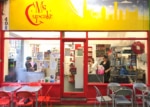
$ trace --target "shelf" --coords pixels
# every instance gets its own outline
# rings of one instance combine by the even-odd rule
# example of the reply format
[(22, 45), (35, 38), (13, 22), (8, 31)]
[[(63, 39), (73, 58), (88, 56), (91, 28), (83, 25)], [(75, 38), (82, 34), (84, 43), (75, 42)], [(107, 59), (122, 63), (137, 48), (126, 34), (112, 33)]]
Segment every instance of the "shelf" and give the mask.
[(88, 49), (88, 63), (92, 57), (92, 52), (93, 54), (92, 50), (92, 46), (89, 46)]
[(70, 62), (74, 62), (75, 54), (75, 50), (70, 50)]

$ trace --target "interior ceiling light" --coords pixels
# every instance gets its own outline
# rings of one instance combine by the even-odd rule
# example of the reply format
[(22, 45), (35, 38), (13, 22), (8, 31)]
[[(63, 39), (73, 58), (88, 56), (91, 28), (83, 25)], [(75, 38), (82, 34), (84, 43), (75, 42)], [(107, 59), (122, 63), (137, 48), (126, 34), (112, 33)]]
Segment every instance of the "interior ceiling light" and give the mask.
[(131, 1), (125, 0), (119, 3), (123, 3), (127, 4), (132, 3)]

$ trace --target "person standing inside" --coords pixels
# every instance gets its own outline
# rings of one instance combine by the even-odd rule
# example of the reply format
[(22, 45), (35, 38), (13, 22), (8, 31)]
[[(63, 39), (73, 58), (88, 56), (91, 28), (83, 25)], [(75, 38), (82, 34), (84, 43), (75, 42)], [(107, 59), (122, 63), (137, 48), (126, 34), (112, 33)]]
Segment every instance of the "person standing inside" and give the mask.
[(68, 81), (73, 82), (75, 81), (76, 68), (74, 64), (75, 63), (72, 63), (68, 66), (70, 66), (70, 69), (69, 70), (71, 74), (70, 76), (70, 80)]
[(96, 74), (96, 68), (95, 70), (93, 66), (94, 62), (94, 58), (90, 58), (89, 63), (89, 73), (92, 74)]
[(37, 64), (33, 62), (32, 63), (32, 58), (31, 57), (27, 57), (26, 60), (25, 67), (26, 65), (26, 70), (29, 71), (36, 71), (37, 69)]
[(110, 62), (108, 58), (108, 56), (104, 55), (103, 57), (103, 61), (101, 61), (100, 66), (101, 64), (104, 68), (104, 72), (105, 70), (104, 75), (104, 83), (108, 83), (109, 82), (110, 74), (111, 67), (110, 66)]

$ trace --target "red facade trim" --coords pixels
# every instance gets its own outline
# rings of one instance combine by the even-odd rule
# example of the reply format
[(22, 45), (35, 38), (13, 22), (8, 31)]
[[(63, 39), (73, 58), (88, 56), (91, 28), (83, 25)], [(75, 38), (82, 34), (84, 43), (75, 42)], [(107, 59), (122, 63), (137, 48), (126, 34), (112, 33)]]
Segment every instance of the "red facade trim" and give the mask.
[(2, 21), (3, 7), (3, 2), (0, 2), (0, 15), (1, 13), (0, 18), (0, 76), (1, 74), (0, 83), (4, 82), (3, 81), (3, 77), (4, 71), (3, 73), (4, 69), (4, 50), (3, 52), (4, 46), (4, 33), (2, 29)]
[(147, 65), (148, 69), (147, 74), (148, 75), (147, 78), (147, 84), (150, 84), (150, 31), (148, 31), (147, 34), (148, 39), (147, 42)]

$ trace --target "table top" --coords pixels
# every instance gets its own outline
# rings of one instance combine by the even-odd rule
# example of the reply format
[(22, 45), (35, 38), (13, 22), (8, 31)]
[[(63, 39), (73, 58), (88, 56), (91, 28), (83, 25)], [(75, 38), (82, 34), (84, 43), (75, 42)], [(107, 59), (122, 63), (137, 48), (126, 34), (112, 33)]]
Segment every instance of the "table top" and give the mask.
[(135, 88), (143, 92), (150, 92), (150, 86), (146, 86), (148, 87), (137, 87)]
[(24, 91), (35, 92), (39, 91), (42, 87), (43, 86), (24, 86), (22, 87), (18, 90), (16, 91)]
[(0, 91), (11, 92), (15, 91), (20, 88), (22, 87), (20, 86), (2, 86), (1, 88), (0, 86)]
[(117, 90), (124, 89), (131, 89), (131, 88), (124, 86), (109, 86), (109, 88), (112, 92), (116, 92)]

